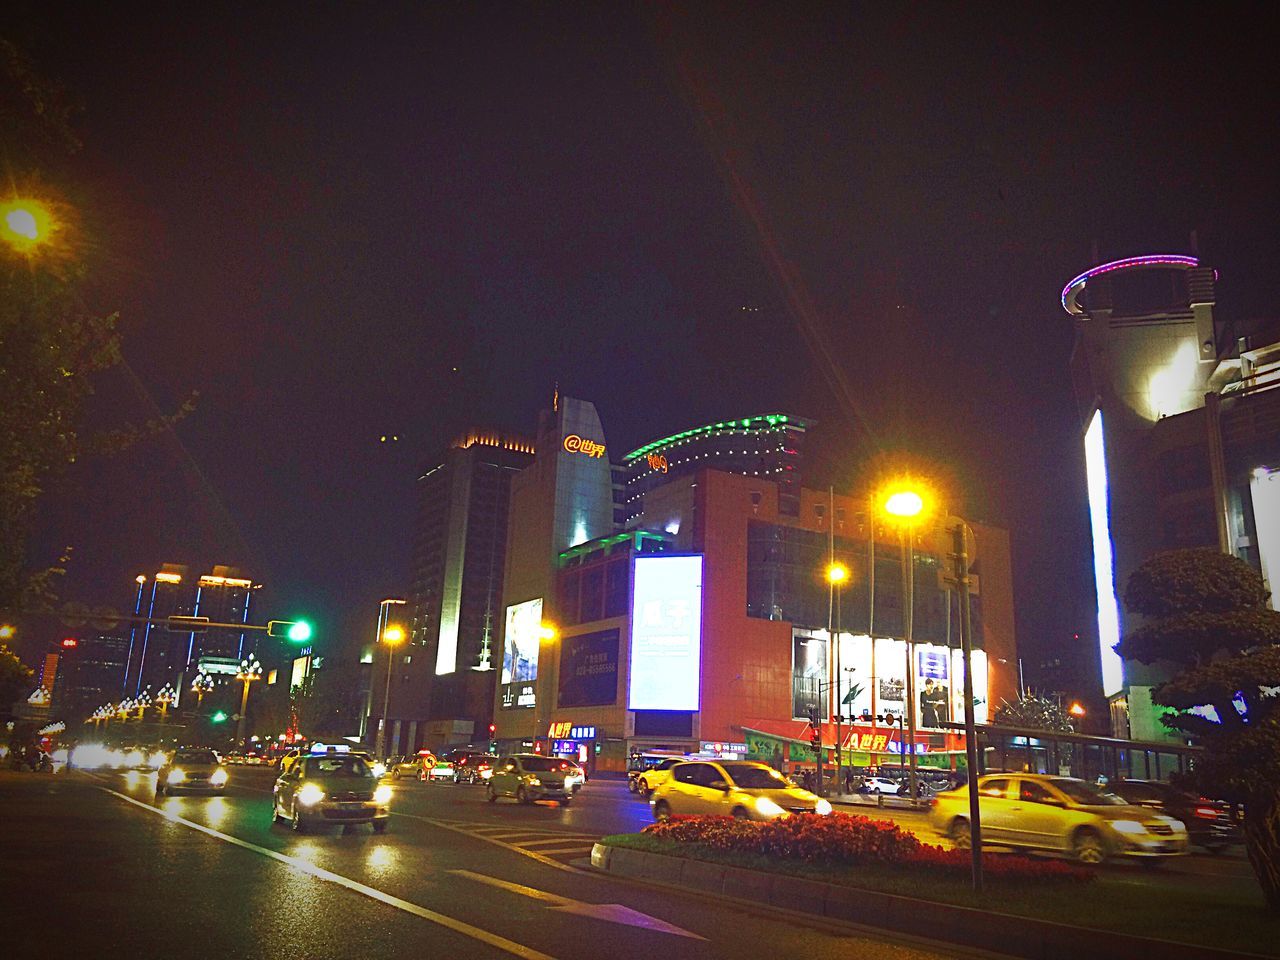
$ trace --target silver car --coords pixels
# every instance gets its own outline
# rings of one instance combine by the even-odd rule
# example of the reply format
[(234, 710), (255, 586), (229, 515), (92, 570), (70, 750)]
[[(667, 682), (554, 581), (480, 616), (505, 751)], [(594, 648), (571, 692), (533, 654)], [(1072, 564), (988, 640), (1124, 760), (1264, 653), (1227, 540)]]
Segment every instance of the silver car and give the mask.
[(566, 760), (534, 754), (516, 754), (499, 761), (486, 785), (486, 798), (491, 804), (500, 796), (512, 797), (523, 804), (545, 799), (553, 799), (567, 807), (583, 781), (583, 774), (576, 765)]
[(228, 772), (213, 749), (188, 747), (179, 749), (160, 766), (157, 773), (156, 796), (183, 791), (194, 791), (222, 793), (228, 778)]

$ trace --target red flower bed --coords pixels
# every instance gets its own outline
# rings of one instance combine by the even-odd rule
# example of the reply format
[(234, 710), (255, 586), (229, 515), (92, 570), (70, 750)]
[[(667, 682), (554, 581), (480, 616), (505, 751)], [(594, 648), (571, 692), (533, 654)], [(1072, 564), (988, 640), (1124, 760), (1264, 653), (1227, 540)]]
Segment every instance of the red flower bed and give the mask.
[[(849, 865), (866, 864), (898, 864), (946, 874), (965, 875), (970, 869), (970, 853), (962, 850), (948, 850), (924, 843), (891, 822), (843, 814), (825, 816), (799, 815), (761, 823), (724, 817), (675, 817), (669, 822), (650, 825), (643, 832), (654, 837), (704, 845), (714, 849), (764, 855), (788, 860)], [(1031, 860), (1025, 857), (983, 854), (984, 869), (992, 878), (1086, 882), (1093, 879), (1093, 872), (1063, 862)]]

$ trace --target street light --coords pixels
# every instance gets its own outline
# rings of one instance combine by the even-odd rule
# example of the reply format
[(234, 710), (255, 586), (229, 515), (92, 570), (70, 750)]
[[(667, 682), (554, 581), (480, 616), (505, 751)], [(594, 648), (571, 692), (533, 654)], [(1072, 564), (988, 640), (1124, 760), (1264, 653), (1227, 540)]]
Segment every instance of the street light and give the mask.
[(388, 648), (388, 663), (385, 687), (383, 708), (376, 737), (375, 748), (375, 759), (380, 759), (384, 756), (385, 737), (388, 724), (389, 696), (393, 666), (394, 647), (405, 639), (404, 629), (395, 625), (389, 625), (383, 630), (381, 638)]
[(906, 648), (906, 668), (905, 709), (908, 727), (907, 748), (909, 752), (909, 794), (913, 803), (918, 797), (915, 700), (915, 671), (913, 641), (914, 597), (914, 544), (915, 530), (931, 515), (934, 497), (928, 487), (916, 480), (904, 479), (889, 484), (881, 489), (877, 498), (882, 514), (899, 529), (903, 577), (904, 609), (903, 631)]
[(176, 692), (172, 688), (167, 682), (161, 689), (157, 695), (156, 700), (160, 707), (162, 723), (167, 721), (167, 711), (169, 706), (177, 700)]
[(0, 238), (19, 253), (28, 254), (50, 239), (54, 224), (52, 215), (46, 205), (34, 200), (16, 198), (0, 204)]
[(247, 703), (251, 683), (260, 679), (262, 674), (262, 668), (256, 657), (251, 655), (248, 659), (243, 659), (234, 677), (243, 683), (243, 690), (236, 737), (237, 746), (243, 745), (247, 716)]
[(190, 687), (197, 696), (197, 712), (202, 704), (203, 698), (206, 694), (212, 691), (214, 687), (214, 682), (211, 676), (203, 670), (199, 670)]
[(8, 640), (14, 637), (16, 633), (16, 628), (11, 624), (0, 625), (0, 640)]
[[(829, 605), (828, 637), (831, 645), (831, 655), (828, 659), (829, 664), (834, 666), (835, 705), (835, 736), (836, 788), (838, 793), (843, 776), (842, 765), (842, 703), (840, 621), (841, 586), (851, 578), (849, 568), (843, 564), (832, 560), (825, 569), (825, 576), (832, 592), (832, 601)], [(817, 780), (818, 794), (822, 793), (822, 751), (820, 742), (817, 763)], [(831, 684), (827, 683), (829, 694)]]

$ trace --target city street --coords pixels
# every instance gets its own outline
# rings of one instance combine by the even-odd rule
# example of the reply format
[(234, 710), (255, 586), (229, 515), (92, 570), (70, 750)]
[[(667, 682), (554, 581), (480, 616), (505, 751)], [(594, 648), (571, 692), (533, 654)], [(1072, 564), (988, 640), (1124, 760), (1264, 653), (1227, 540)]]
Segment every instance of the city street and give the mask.
[(225, 797), (154, 797), (153, 778), (145, 774), (0, 775), (0, 804), (6, 867), (0, 875), (0, 897), (13, 908), (6, 940), (15, 955), (38, 951), (49, 956), (130, 957), (154, 955), (265, 956), (280, 958), (421, 957), (424, 951), (456, 958), (521, 957), (525, 958), (664, 957), (809, 957), (871, 955), (889, 960), (930, 960), (961, 955), (955, 948), (926, 945), (759, 909), (748, 912), (721, 903), (583, 872), (564, 863), (588, 855), (592, 834), (616, 828), (620, 810), (629, 810), (633, 829), (643, 822), (645, 807), (619, 784), (590, 784), (573, 807), (485, 805), (480, 789), (405, 783), (389, 833), (377, 837), (364, 825), (345, 835), (341, 828), (300, 836), (272, 822), (268, 771), (236, 770)]
[[(103, 957), (178, 952), (199, 944), (200, 955), (241, 956), (253, 952), (280, 957), (419, 956), (425, 945), (458, 957), (598, 957), (605, 941), (611, 954), (629, 957), (843, 956), (856, 949), (887, 958), (953, 957), (957, 950), (753, 908), (750, 912), (724, 904), (585, 872), (591, 845), (602, 834), (637, 831), (649, 821), (647, 805), (617, 781), (590, 782), (572, 805), (486, 803), (480, 787), (396, 781), (391, 830), (377, 837), (365, 826), (298, 835), (271, 819), (272, 769), (235, 768), (225, 797), (154, 797), (154, 777), (145, 773), (0, 774), (6, 868), (1, 883), (6, 904), (30, 903), (32, 910), (12, 929), (16, 947)], [(1237, 855), (1215, 858), (1195, 855), (1155, 872), (1115, 864), (1140, 884), (1223, 882), (1248, 884), (1248, 865)], [(910, 828), (920, 815), (896, 810), (892, 817)]]

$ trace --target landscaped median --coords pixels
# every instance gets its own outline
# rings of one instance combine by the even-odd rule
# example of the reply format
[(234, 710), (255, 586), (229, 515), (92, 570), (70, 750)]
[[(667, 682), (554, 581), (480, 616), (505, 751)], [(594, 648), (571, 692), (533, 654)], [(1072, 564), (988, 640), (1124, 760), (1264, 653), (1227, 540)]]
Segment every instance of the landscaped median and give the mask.
[(1158, 956), (1163, 960), (1198, 960), (1243, 955), (1280, 957), (1280, 926), (1263, 912), (1261, 893), (1235, 885), (1189, 887), (1172, 884), (1135, 883), (1128, 871), (1100, 872), (1061, 861), (985, 853), (986, 891), (980, 902), (970, 889), (970, 853), (930, 846), (892, 823), (842, 814), (825, 817), (803, 815), (762, 823), (718, 817), (678, 818), (648, 827), (641, 833), (604, 837), (592, 853), (592, 865), (613, 874), (677, 886), (1037, 960), (1069, 960)]

